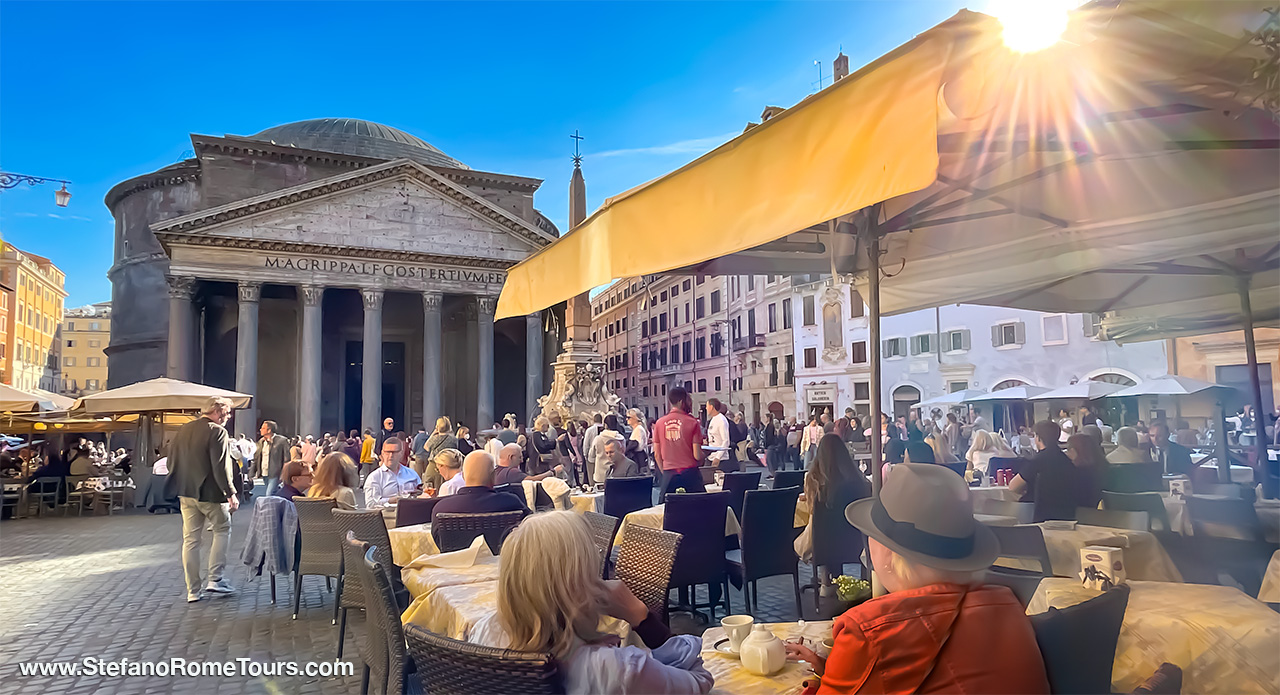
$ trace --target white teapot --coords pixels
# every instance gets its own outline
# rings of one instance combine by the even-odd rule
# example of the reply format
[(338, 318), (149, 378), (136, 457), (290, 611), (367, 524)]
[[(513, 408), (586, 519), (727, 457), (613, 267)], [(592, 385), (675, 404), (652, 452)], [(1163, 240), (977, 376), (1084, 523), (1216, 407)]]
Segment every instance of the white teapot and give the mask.
[(740, 659), (745, 669), (754, 674), (764, 676), (774, 675), (786, 665), (786, 651), (783, 642), (763, 625), (757, 624), (752, 632), (742, 643), (740, 650)]

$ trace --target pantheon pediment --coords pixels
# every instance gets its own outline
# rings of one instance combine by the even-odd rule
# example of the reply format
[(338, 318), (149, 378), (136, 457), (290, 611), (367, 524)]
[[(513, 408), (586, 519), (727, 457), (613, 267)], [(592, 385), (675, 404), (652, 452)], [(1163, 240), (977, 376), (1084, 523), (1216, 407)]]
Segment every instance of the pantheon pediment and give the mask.
[(224, 247), (283, 252), (296, 251), (314, 254), (360, 258), (444, 258), (471, 259), (501, 266), (513, 264), (554, 240), (554, 236), (420, 164), (402, 159), (218, 206), (151, 225), (154, 232), (171, 254), (174, 246)]

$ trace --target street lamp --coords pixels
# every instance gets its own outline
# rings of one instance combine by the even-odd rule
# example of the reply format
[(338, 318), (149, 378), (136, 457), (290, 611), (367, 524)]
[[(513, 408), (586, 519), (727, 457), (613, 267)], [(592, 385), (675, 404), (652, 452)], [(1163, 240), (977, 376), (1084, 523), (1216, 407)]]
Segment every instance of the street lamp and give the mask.
[(55, 204), (59, 207), (67, 207), (72, 194), (65, 188), (70, 181), (64, 180), (32, 176), (0, 171), (0, 190), (6, 190), (14, 188), (23, 183), (33, 187), (40, 184), (53, 182), (62, 184), (62, 188), (55, 192)]

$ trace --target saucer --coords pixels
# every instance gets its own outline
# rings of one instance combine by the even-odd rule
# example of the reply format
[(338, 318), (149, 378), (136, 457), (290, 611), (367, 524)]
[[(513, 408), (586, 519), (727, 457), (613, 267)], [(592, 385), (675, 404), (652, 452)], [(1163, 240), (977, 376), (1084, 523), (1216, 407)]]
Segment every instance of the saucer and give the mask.
[(720, 654), (730, 658), (736, 659), (740, 658), (740, 654), (738, 652), (731, 650), (729, 638), (725, 637), (718, 641), (713, 645), (713, 649)]

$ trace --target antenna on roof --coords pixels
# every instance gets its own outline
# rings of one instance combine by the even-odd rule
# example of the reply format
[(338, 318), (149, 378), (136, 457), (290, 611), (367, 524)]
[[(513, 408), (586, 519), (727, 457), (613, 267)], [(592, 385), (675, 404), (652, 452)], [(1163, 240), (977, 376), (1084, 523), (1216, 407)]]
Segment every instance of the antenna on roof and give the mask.
[(826, 78), (823, 74), (822, 64), (820, 60), (814, 60), (814, 64), (818, 69), (819, 79), (815, 82), (810, 83), (812, 84), (816, 84), (818, 89), (814, 91), (820, 91), (824, 86), (824, 82)]

